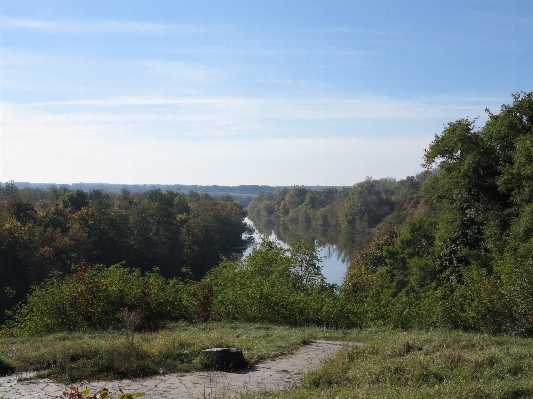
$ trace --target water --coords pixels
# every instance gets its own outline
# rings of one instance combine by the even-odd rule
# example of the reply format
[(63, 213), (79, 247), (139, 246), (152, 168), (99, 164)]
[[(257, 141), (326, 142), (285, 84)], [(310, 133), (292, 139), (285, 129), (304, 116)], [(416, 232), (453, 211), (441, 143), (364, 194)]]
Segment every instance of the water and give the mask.
[[(354, 252), (350, 245), (345, 242), (339, 230), (331, 226), (319, 226), (303, 223), (289, 222), (277, 219), (253, 217), (253, 220), (246, 218), (245, 220), (255, 231), (253, 236), (256, 243), (260, 242), (263, 236), (267, 236), (285, 246), (290, 239), (299, 239), (310, 240), (319, 250), (319, 256), (323, 258), (322, 267), (322, 271), (328, 283), (341, 284), (347, 267)], [(252, 251), (253, 244), (249, 244), (242, 256), (248, 255)]]

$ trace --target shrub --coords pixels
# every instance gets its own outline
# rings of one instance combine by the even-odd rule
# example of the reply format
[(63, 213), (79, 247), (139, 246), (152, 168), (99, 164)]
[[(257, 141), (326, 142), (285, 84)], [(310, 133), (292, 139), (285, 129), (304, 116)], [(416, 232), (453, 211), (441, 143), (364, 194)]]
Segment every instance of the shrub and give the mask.
[(258, 247), (254, 248), (247, 258), (240, 260), (225, 260), (205, 278), (199, 286), (203, 291), (197, 295), (204, 316), (208, 313), (215, 318), (226, 320), (261, 322), (292, 325), (317, 324), (321, 325), (334, 323), (331, 310), (338, 301), (334, 286), (326, 283), (321, 271), (320, 259), (311, 243), (293, 242), (289, 248), (284, 248), (279, 244), (265, 238)]
[(167, 280), (155, 271), (144, 275), (137, 269), (129, 269), (119, 264), (107, 268), (101, 265), (90, 267), (83, 263), (77, 267), (73, 275), (51, 278), (34, 287), (24, 303), (18, 304), (11, 313), (12, 318), (4, 328), (4, 333), (20, 336), (41, 335), (54, 332), (67, 331), (104, 330), (124, 324), (124, 311), (135, 315), (139, 320), (135, 323), (138, 329), (156, 328), (166, 321), (173, 321), (192, 318), (192, 309), (193, 303), (187, 285), (179, 279)]

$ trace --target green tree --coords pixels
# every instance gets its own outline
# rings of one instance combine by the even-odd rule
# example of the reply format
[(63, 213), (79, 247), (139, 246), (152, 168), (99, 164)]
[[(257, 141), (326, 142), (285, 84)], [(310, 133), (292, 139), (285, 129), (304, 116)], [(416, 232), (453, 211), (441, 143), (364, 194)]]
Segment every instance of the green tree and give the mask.
[[(463, 300), (454, 302), (463, 304), (463, 310), (453, 320), (454, 326), (480, 328), (479, 322), (474, 323), (468, 315), (474, 312), (465, 302), (475, 306), (475, 313), (507, 314), (507, 320), (498, 322), (513, 331), (528, 335), (533, 333), (533, 309), (527, 306), (533, 296), (533, 286), (530, 282), (531, 248), (526, 247), (533, 237), (533, 231), (525, 226), (531, 223), (525, 221), (530, 215), (529, 207), (533, 187), (532, 183), (531, 154), (533, 135), (533, 93), (518, 93), (513, 96), (513, 104), (502, 106), (498, 115), (488, 111), (488, 122), (481, 128), (476, 128), (473, 121), (462, 119), (449, 124), (441, 135), (436, 136), (425, 154), (425, 164), (428, 168), (437, 167), (438, 173), (428, 179), (423, 191), (441, 209), (438, 218), (435, 249), (442, 286), (447, 297), (466, 298), (464, 292), (473, 292), (475, 287), (489, 287), (497, 293), (484, 302)], [(497, 313), (496, 298), (499, 307), (508, 311)], [(480, 308), (481, 303), (485, 304), (485, 310)]]
[(19, 199), (14, 199), (9, 202), (7, 206), (7, 211), (8, 215), (12, 217), (19, 222), (23, 224), (31, 223), (36, 221), (37, 217), (37, 213), (35, 209), (31, 203), (26, 202)]
[(83, 208), (89, 206), (90, 200), (89, 194), (79, 189), (65, 195), (62, 200), (63, 207), (69, 210), (69, 212), (73, 213), (77, 212)]

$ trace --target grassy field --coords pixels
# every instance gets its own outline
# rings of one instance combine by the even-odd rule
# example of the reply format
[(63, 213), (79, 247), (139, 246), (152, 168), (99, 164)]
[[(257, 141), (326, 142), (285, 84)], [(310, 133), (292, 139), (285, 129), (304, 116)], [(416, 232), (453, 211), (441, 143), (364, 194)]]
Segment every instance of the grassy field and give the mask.
[(319, 369), (305, 376), (301, 387), (275, 393), (261, 393), (258, 397), (303, 398), (495, 398), (507, 399), (533, 398), (533, 340), (514, 337), (499, 337), (443, 330), (428, 331), (358, 330), (331, 330), (314, 327), (296, 328), (258, 324), (222, 323), (192, 324), (177, 323), (162, 331), (132, 335), (121, 332), (52, 335), (40, 338), (16, 339), (0, 338), (0, 357), (2, 363), (11, 365), (19, 372), (35, 370), (58, 381), (69, 382), (81, 379), (110, 379), (182, 371), (200, 370), (204, 367), (201, 350), (208, 347), (238, 347), (243, 349), (246, 359), (252, 364), (290, 352), (314, 339), (361, 341), (364, 347), (344, 351), (328, 361)]
[(16, 372), (39, 371), (38, 377), (48, 377), (61, 382), (71, 382), (79, 380), (108, 380), (129, 377), (138, 377), (163, 373), (195, 371), (204, 368), (204, 360), (201, 354), (202, 349), (213, 347), (236, 347), (242, 349), (246, 359), (250, 364), (289, 353), (313, 339), (351, 339), (349, 334), (334, 330), (327, 330), (316, 327), (298, 328), (257, 324), (231, 323), (212, 323), (202, 324), (176, 323), (161, 331), (145, 333), (110, 332), (102, 333), (64, 333), (32, 338), (0, 338), (0, 374), (6, 374), (8, 367), (13, 367)]
[(365, 343), (364, 347), (341, 352), (338, 356), (326, 362), (321, 369), (310, 373), (304, 377), (302, 387), (275, 394), (262, 393), (261, 397), (276, 397), (289, 399), (304, 398), (403, 398), (407, 399), (420, 398), (491, 398), (506, 399), (533, 398), (533, 341), (529, 339), (506, 337), (498, 337), (449, 331), (413, 331), (407, 332), (384, 330), (366, 330), (356, 333), (357, 339)]

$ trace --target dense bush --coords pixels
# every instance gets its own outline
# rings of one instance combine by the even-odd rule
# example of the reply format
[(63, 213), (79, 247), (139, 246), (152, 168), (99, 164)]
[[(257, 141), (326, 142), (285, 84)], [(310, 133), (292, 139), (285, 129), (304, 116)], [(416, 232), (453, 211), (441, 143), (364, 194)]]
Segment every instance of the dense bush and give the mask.
[(204, 279), (199, 286), (197, 296), (202, 299), (199, 303), (204, 315), (215, 319), (297, 325), (313, 324), (324, 325), (332, 324), (338, 299), (335, 286), (326, 283), (321, 271), (320, 259), (310, 242), (293, 242), (288, 249), (275, 242), (265, 239), (259, 246), (255, 247), (247, 258), (240, 260), (225, 260)]
[(142, 329), (159, 327), (164, 321), (189, 320), (194, 316), (194, 305), (190, 291), (193, 284), (188, 286), (182, 281), (178, 279), (167, 280), (155, 271), (144, 275), (137, 269), (129, 269), (117, 264), (107, 268), (102, 266), (88, 267), (82, 264), (76, 268), (74, 274), (63, 277), (50, 278), (33, 288), (26, 301), (16, 306), (12, 313), (13, 317), (4, 328), (3, 333), (18, 336), (39, 335), (63, 331), (105, 330), (115, 327), (121, 327)]

